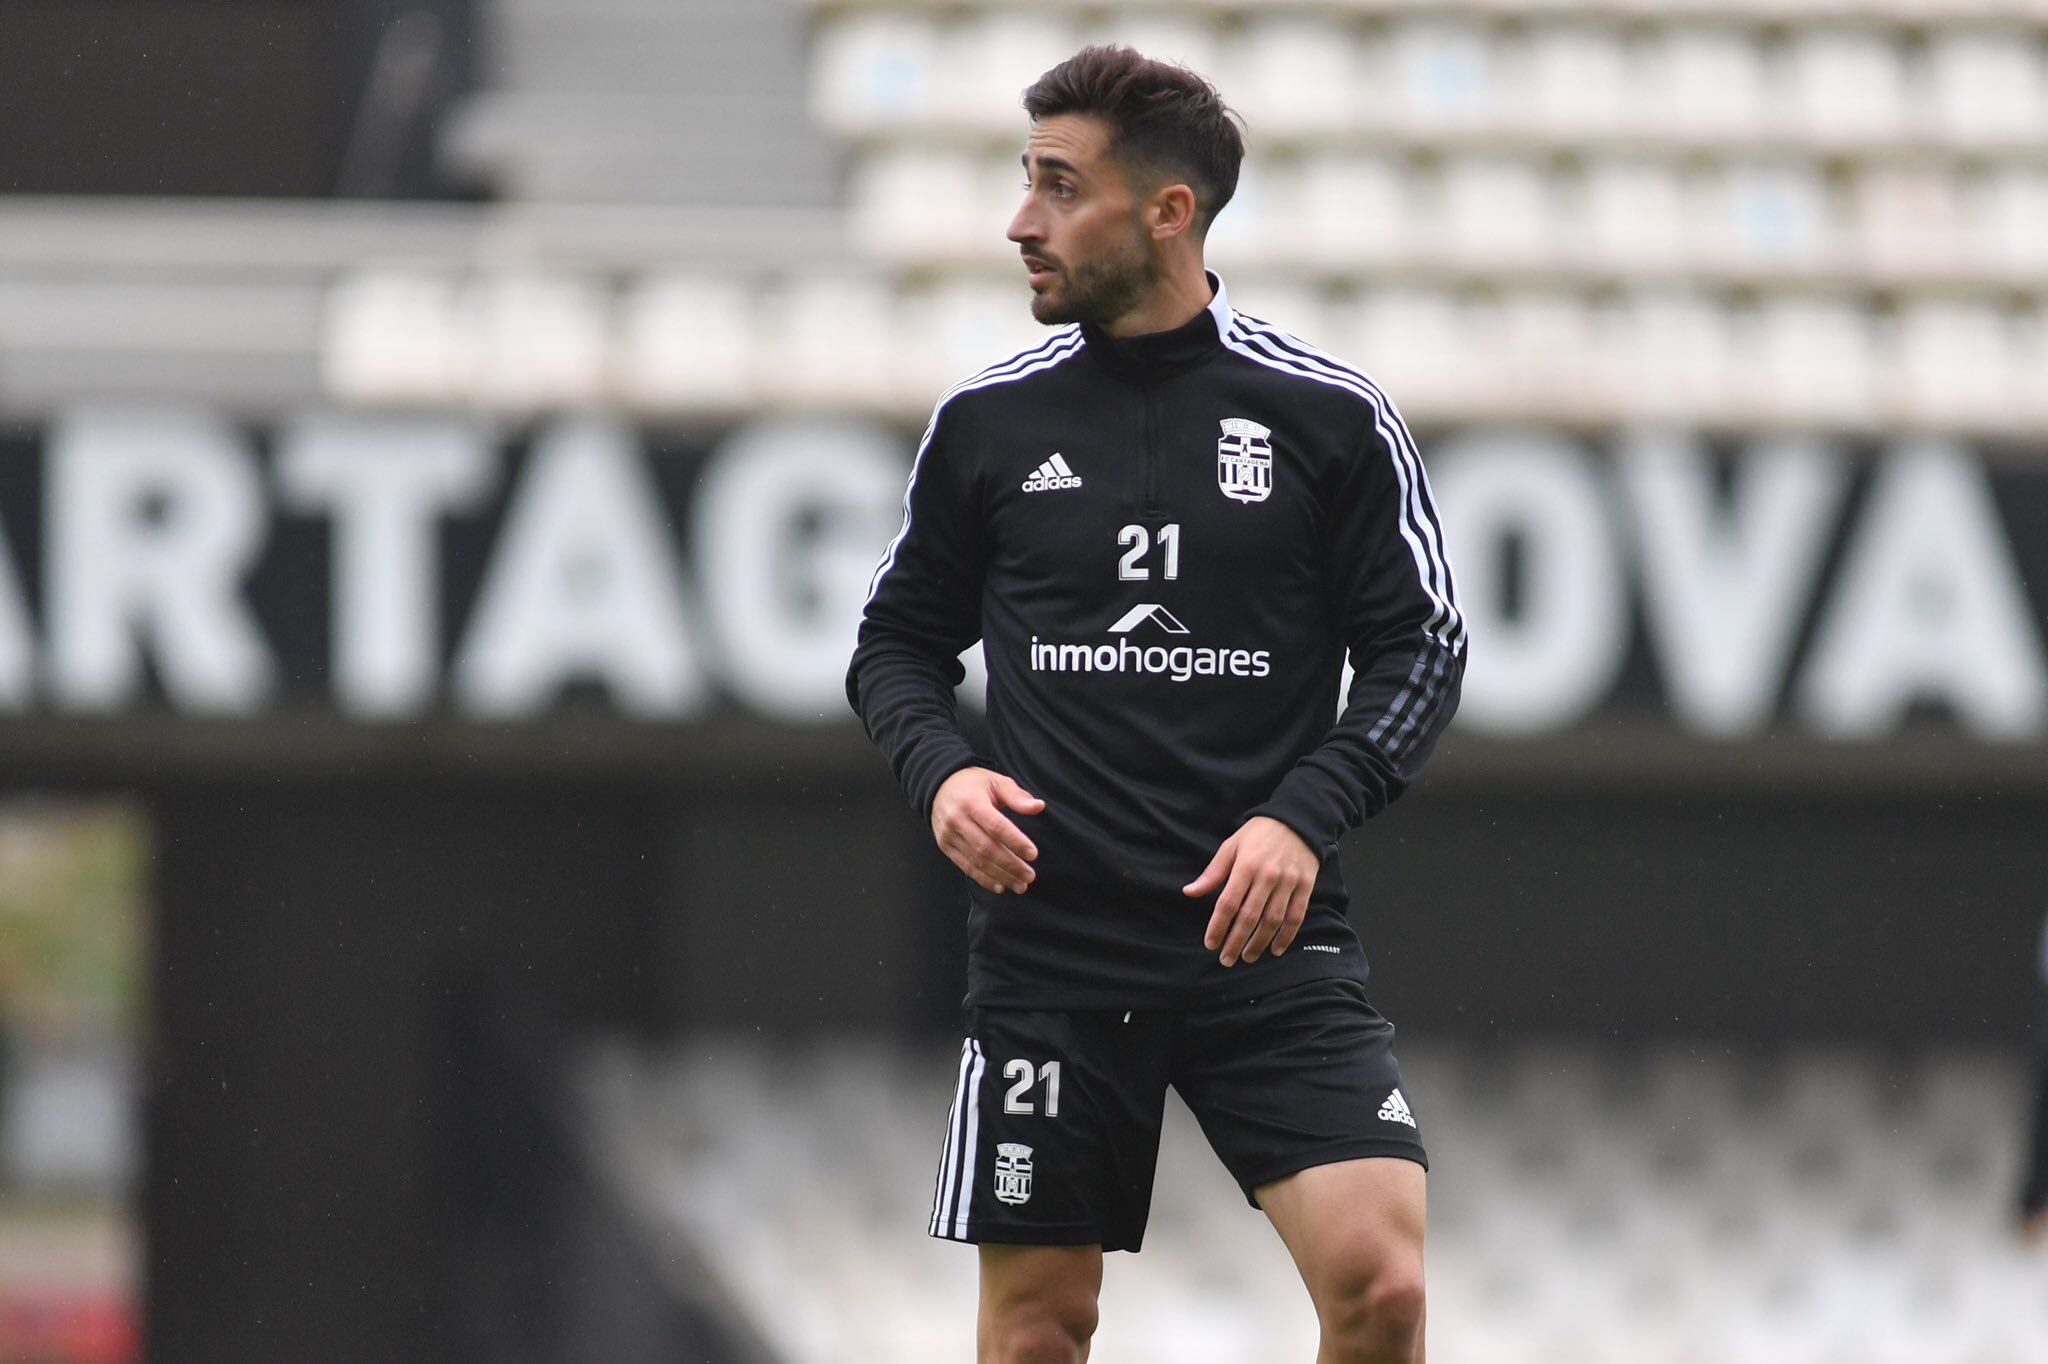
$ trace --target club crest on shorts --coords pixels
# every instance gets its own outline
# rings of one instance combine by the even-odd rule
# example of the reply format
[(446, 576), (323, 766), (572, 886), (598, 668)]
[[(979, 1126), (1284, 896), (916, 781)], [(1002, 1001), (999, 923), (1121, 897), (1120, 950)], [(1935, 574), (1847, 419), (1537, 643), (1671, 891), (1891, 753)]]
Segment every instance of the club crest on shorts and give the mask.
[(1217, 474), (1219, 489), (1225, 496), (1244, 503), (1263, 502), (1272, 491), (1273, 467), (1269, 428), (1245, 418), (1226, 418), (1220, 420), (1221, 434), (1218, 444)]
[(1033, 1178), (1032, 1147), (1017, 1143), (1001, 1143), (997, 1145), (994, 1172), (994, 1191), (998, 1200), (1007, 1205), (1022, 1205), (1031, 1198)]

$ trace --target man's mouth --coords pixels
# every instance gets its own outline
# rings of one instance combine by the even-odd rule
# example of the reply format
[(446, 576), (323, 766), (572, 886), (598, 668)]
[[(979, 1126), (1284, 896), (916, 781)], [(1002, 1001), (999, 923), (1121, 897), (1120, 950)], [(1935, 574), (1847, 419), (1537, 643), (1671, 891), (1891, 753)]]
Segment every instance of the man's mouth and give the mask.
[(1041, 259), (1025, 255), (1023, 262), (1027, 271), (1028, 282), (1034, 286), (1047, 282), (1055, 275), (1056, 271)]

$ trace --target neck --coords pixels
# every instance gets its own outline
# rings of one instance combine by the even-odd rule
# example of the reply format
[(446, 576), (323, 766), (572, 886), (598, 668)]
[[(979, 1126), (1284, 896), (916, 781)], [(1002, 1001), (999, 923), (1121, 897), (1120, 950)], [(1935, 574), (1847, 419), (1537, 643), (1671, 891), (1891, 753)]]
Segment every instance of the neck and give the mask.
[(1104, 333), (1118, 339), (1172, 330), (1186, 324), (1208, 307), (1213, 295), (1202, 260), (1197, 256), (1182, 256), (1167, 268), (1157, 286), (1133, 308), (1101, 326)]

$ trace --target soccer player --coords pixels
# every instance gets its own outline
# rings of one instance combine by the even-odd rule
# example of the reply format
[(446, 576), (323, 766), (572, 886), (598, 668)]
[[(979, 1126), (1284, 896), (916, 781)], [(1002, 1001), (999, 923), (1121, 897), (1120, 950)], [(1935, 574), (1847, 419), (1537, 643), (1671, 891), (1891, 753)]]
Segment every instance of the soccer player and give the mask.
[[(1146, 1222), (1166, 1087), (1179, 1091), (1252, 1205), (1266, 1213), (1299, 1266), (1320, 1318), (1322, 1362), (1422, 1360), (1425, 1155), (1384, 1020), (1369, 1003), (1335, 844), (1410, 785), (1456, 706), (1466, 641), (1442, 537), (1415, 445), (1390, 399), (1360, 371), (1234, 308), (1202, 258), (1205, 231), (1235, 191), (1244, 145), (1217, 91), (1196, 74), (1119, 47), (1088, 47), (1028, 89), (1023, 202), (1010, 226), (1047, 341), (960, 382), (939, 401), (912, 468), (903, 523), (875, 573), (847, 679), (849, 698), (943, 850), (971, 881), (966, 1035), (928, 1230), (980, 1246), (979, 1359), (1006, 1364), (1087, 1358), (1106, 1250), (1138, 1250)], [(980, 639), (988, 662), (987, 751), (977, 751), (957, 722), (958, 655)], [(1346, 652), (1356, 673), (1338, 712)]]

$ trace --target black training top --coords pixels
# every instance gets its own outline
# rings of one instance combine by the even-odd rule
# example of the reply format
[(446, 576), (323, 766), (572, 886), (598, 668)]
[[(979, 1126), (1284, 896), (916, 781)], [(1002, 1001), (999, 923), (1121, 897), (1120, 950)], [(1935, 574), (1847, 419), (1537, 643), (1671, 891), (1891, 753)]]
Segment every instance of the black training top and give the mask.
[[(1228, 305), (1220, 279), (1211, 306), (1180, 329), (1119, 340), (1080, 324), (961, 383), (940, 399), (910, 474), (903, 526), (877, 568), (846, 681), (850, 701), (921, 813), (949, 774), (974, 764), (1005, 772), (1047, 803), (1039, 816), (1010, 815), (1040, 850), (1028, 892), (998, 896), (970, 882), (969, 1004), (1074, 1008), (1168, 1005), (1249, 996), (1312, 977), (1366, 975), (1334, 849), (1340, 833), (1381, 810), (1415, 778), (1457, 705), (1466, 637), (1440, 529), (1414, 443), (1390, 400), (1362, 373)], [(1282, 820), (1324, 857), (1307, 917), (1289, 952), (1224, 969), (1201, 941), (1215, 901), (1182, 894), (1229, 835), (1254, 813)], [(989, 753), (977, 753), (957, 724), (958, 655), (980, 639), (987, 659)], [(1339, 716), (1339, 685), (1347, 651), (1356, 675)]]

